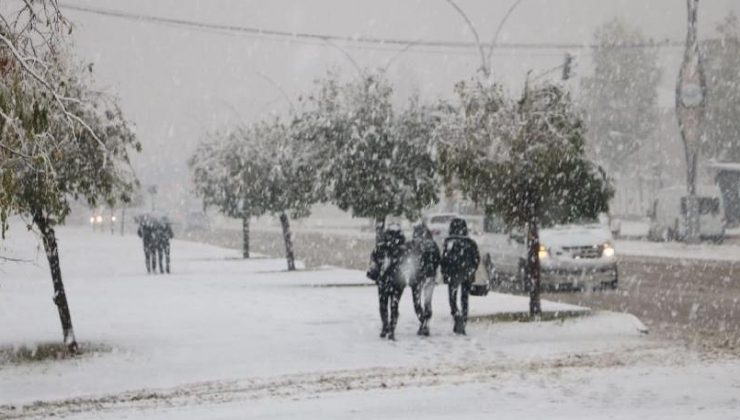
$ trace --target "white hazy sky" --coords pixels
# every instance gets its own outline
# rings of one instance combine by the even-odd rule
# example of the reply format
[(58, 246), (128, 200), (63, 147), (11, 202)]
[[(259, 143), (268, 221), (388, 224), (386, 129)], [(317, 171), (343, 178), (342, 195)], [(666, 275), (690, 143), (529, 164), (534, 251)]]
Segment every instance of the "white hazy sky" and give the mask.
[[(134, 122), (145, 150), (134, 162), (143, 185), (158, 183), (164, 200), (172, 204), (182, 201), (190, 187), (185, 161), (206, 130), (259, 119), (270, 113), (286, 113), (289, 108), (280, 91), (258, 73), (268, 74), (292, 98), (311, 90), (313, 81), (335, 66), (351, 78), (356, 73), (340, 50), (326, 45), (278, 41), (113, 18), (66, 10), (65, 15), (76, 24), (75, 37), (80, 59), (95, 63), (98, 84), (119, 96), (128, 118)], [(461, 18), (445, 0), (253, 0), (68, 0), (62, 3), (174, 18), (288, 31), (430, 40), (473, 41), (472, 35)], [(649, 38), (682, 41), (685, 37), (686, 1), (678, 0), (524, 0), (505, 25), (500, 41), (515, 43), (590, 43), (596, 27), (613, 17), (621, 17), (640, 27)], [(471, 76), (480, 63), (474, 49), (460, 53), (429, 52), (411, 49), (397, 58), (389, 69), (389, 78), (396, 84), (399, 103), (415, 91), (428, 100), (449, 96), (454, 82)], [(543, 70), (561, 64), (565, 50), (500, 50), (493, 58), (494, 75), (515, 92), (521, 85), (527, 70)], [(468, 13), (484, 40), (489, 41), (499, 21), (514, 0), (458, 0), (458, 4)], [(731, 11), (740, 16), (740, 0), (700, 0), (700, 38), (713, 37), (715, 24)], [(682, 49), (668, 47), (659, 52), (664, 72), (660, 88), (662, 104), (670, 105)], [(381, 67), (395, 52), (344, 46), (360, 66)], [(588, 49), (573, 49), (577, 64), (575, 79), (568, 83), (575, 88), (580, 77), (591, 71)]]

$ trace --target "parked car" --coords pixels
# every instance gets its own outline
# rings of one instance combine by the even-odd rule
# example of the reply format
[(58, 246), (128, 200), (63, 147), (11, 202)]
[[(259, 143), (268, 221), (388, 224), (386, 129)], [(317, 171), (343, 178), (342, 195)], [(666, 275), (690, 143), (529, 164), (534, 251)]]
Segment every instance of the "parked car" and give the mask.
[[(541, 285), (544, 290), (578, 290), (606, 288), (616, 289), (618, 285), (618, 271), (615, 247), (609, 226), (594, 220), (587, 223), (560, 225), (539, 229), (540, 247), (539, 254), (541, 269)], [(529, 291), (529, 286), (526, 281), (526, 262), (528, 245), (522, 232), (516, 230), (502, 231), (486, 231), (479, 242), (484, 270), (488, 281), (488, 287), (514, 291)], [(496, 226), (487, 222), (486, 226)]]
[[(681, 240), (685, 238), (687, 233), (686, 219), (687, 201), (686, 187), (676, 186), (659, 191), (649, 213), (650, 223), (648, 238), (653, 241), (662, 241)], [(697, 191), (699, 211), (699, 235), (701, 239), (722, 242), (725, 236), (724, 207), (720, 190), (717, 186), (711, 185), (697, 186)]]
[(203, 232), (211, 230), (211, 223), (210, 219), (205, 212), (199, 211), (191, 211), (186, 214), (184, 222), (184, 229), (186, 233), (191, 232)]
[(436, 243), (441, 247), (446, 237), (448, 236), (450, 223), (453, 219), (461, 217), (458, 213), (434, 213), (433, 214), (429, 214), (423, 217), (423, 223), (429, 228)]

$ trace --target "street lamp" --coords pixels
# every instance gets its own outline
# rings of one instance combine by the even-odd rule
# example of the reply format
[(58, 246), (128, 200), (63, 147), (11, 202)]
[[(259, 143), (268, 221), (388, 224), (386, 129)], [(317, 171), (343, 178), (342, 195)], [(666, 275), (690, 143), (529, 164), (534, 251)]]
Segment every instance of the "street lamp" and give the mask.
[(156, 210), (155, 209), (155, 197), (157, 193), (157, 186), (155, 185), (150, 185), (147, 190), (151, 197), (151, 203), (152, 211)]
[(706, 83), (702, 60), (700, 54), (697, 33), (698, 0), (687, 0), (688, 22), (686, 48), (682, 65), (679, 74), (676, 91), (676, 111), (679, 127), (685, 148), (687, 168), (687, 191), (688, 195), (685, 199), (685, 211), (683, 215), (686, 228), (686, 234), (685, 241), (690, 242), (697, 242), (700, 238), (699, 204), (696, 192), (696, 177), (699, 146), (704, 134), (706, 95)]

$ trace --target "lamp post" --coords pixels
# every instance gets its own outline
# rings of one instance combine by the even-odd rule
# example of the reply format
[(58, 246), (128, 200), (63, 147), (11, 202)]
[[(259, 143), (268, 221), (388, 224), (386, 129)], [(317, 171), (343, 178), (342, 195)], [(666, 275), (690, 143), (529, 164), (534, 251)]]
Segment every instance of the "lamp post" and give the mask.
[(686, 48), (677, 83), (676, 94), (676, 111), (679, 127), (684, 144), (687, 168), (687, 195), (682, 206), (682, 210), (686, 229), (685, 241), (690, 242), (698, 242), (700, 230), (699, 222), (699, 204), (696, 192), (696, 177), (699, 146), (704, 134), (706, 95), (706, 83), (697, 35), (697, 26), (698, 0), (687, 0), (688, 22)]
[(152, 212), (155, 211), (155, 197), (158, 191), (156, 185), (150, 185), (147, 190), (151, 197), (151, 202)]

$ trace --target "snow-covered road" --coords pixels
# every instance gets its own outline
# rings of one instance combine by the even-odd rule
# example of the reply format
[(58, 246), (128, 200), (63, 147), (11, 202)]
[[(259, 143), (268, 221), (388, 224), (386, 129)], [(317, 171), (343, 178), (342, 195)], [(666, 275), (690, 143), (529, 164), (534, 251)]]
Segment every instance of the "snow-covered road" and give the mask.
[[(639, 414), (666, 419), (679, 411), (705, 418), (725, 418), (731, 407), (739, 410), (740, 364), (734, 360), (702, 360), (674, 345), (651, 339), (640, 331), (645, 327), (632, 315), (600, 312), (565, 320), (536, 323), (490, 322), (490, 318), (498, 313), (527, 311), (527, 298), (497, 294), (472, 299), (472, 314), (479, 320), (470, 326), (467, 338), (452, 335), (444, 287), (437, 288), (431, 338), (418, 338), (409, 292), (403, 298), (397, 343), (378, 339), (376, 293), (360, 271), (329, 268), (286, 273), (284, 260), (267, 259), (239, 260), (237, 251), (177, 240), (173, 245), (173, 275), (144, 275), (142, 246), (135, 236), (113, 236), (72, 228), (59, 228), (62, 267), (78, 339), (94, 351), (73, 360), (0, 362), (0, 418), (73, 414), (82, 418), (186, 418), (410, 418), (419, 413), (432, 418), (457, 417), (458, 410), (472, 419), (493, 412), (504, 418), (550, 410), (559, 404), (574, 417), (591, 418)], [(30, 347), (60, 340), (59, 320), (50, 299), (52, 282), (34, 236), (15, 227), (0, 248), (1, 254), (33, 263), (0, 263), (0, 360), (21, 346)], [(586, 308), (545, 302), (544, 310), (578, 312)], [(708, 384), (701, 392), (686, 391), (685, 384)], [(631, 409), (611, 398), (611, 394), (630, 402)]]

